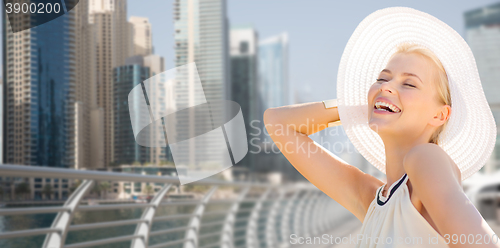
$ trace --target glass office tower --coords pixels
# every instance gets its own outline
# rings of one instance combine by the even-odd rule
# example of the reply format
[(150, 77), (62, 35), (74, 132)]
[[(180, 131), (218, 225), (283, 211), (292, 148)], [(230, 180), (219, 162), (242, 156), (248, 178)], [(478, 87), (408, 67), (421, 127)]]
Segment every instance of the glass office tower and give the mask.
[(290, 101), (290, 88), (288, 80), (288, 36), (286, 32), (278, 35), (271, 37), (265, 39), (259, 43), (258, 53), (259, 61), (259, 71), (260, 91), (263, 97), (265, 109), (269, 108), (282, 106), (291, 104)]
[[(114, 152), (114, 162), (118, 164), (131, 164), (135, 162), (143, 163), (150, 162), (150, 148), (148, 147), (141, 146), (136, 142), (132, 128), (129, 110), (129, 101), (128, 96), (132, 89), (148, 78), (149, 78), (150, 72), (149, 67), (145, 67), (138, 64), (131, 64), (118, 67), (114, 69)], [(144, 116), (144, 118), (149, 118), (149, 116)]]
[[(2, 20), (3, 30), (3, 61), (4, 119), (4, 163), (61, 167), (71, 167), (74, 163), (74, 124), (75, 62), (74, 11), (41, 25), (26, 30), (13, 33), (5, 13)], [(24, 15), (13, 21), (15, 25), (24, 22), (34, 22), (39, 16)]]
[(500, 81), (499, 83), (500, 74), (500, 3), (468, 11), (464, 13), (466, 29), (465, 38), (471, 49), (474, 55), (478, 69), (483, 89), (496, 121), (497, 127), (497, 140), (495, 149), (487, 164), (480, 170), (490, 173), (496, 170), (500, 169)]
[[(219, 121), (226, 112), (222, 104), (214, 104), (215, 101), (222, 101), (230, 98), (230, 85), (228, 84), (229, 74), (228, 22), (226, 14), (226, 0), (174, 0), (175, 62), (176, 68), (194, 62), (203, 88), (203, 93), (196, 90), (195, 79), (199, 77), (192, 72), (178, 74), (183, 76), (176, 77), (176, 96), (175, 101), (176, 109), (180, 110), (210, 101), (211, 112), (199, 113), (191, 120), (185, 111), (177, 115), (179, 123), (190, 123), (189, 129), (179, 124), (176, 134), (179, 138), (197, 136), (197, 131), (210, 124), (203, 122), (210, 119)], [(220, 142), (220, 137), (214, 137), (204, 136), (205, 141), (212, 145), (208, 148), (201, 142), (196, 142), (192, 139), (186, 144), (179, 145), (178, 157), (189, 158), (188, 164), (194, 167), (200, 167), (208, 161), (220, 161), (223, 156), (217, 152), (219, 148), (227, 145)]]

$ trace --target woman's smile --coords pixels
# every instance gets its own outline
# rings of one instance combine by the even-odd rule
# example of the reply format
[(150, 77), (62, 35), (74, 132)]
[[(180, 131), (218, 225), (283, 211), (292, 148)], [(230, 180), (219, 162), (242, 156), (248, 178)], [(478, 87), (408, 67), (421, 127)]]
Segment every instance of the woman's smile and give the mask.
[(388, 110), (384, 109), (376, 109), (375, 106), (373, 112), (376, 114), (388, 115), (389, 114), (398, 114), (401, 112), (395, 113), (397, 112), (392, 112)]

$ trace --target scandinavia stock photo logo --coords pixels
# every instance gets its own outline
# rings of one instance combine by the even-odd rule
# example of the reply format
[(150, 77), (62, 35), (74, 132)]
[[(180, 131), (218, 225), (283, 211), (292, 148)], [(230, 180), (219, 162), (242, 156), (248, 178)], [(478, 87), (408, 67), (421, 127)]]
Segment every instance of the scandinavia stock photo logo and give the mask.
[[(153, 76), (133, 88), (128, 96), (128, 103), (131, 122), (135, 140), (139, 145), (154, 148), (170, 147), (176, 169), (181, 185), (200, 180), (211, 176), (229, 168), (244, 158), (248, 151), (248, 145), (244, 121), (240, 105), (233, 101), (219, 99), (207, 101), (197, 68), (195, 63), (189, 63)], [(204, 89), (209, 92), (213, 86), (207, 81)]]

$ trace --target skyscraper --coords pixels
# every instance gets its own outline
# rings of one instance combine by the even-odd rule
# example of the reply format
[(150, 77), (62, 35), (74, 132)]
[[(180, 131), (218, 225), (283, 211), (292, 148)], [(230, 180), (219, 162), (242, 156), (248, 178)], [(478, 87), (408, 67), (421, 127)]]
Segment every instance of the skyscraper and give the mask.
[(95, 54), (96, 84), (96, 103), (101, 112), (94, 112), (93, 129), (93, 135), (96, 133), (102, 133), (102, 135), (95, 135), (94, 147), (98, 147), (102, 145), (102, 149), (94, 148), (92, 154), (98, 158), (104, 166), (108, 166), (113, 160), (114, 149), (113, 110), (113, 68), (124, 65), (126, 59), (131, 55), (130, 26), (126, 18), (127, 12), (127, 4), (126, 0), (90, 0), (89, 4), (89, 21), (93, 26), (93, 31)]
[[(148, 147), (140, 146), (135, 140), (131, 124), (131, 119), (129, 115), (129, 104), (136, 104), (138, 109), (140, 102), (130, 102), (129, 95), (133, 88), (140, 84), (149, 78), (164, 71), (164, 61), (163, 57), (156, 55), (150, 55), (146, 56), (134, 56), (127, 59), (124, 66), (121, 66), (114, 69), (114, 117), (115, 122), (114, 127), (115, 132), (114, 147), (114, 163), (118, 165), (121, 164), (130, 164), (136, 162), (145, 163), (160, 164), (166, 161), (172, 161), (171, 154), (167, 153), (167, 147)], [(160, 101), (167, 106), (154, 106), (169, 108), (175, 107), (173, 101), (174, 97), (172, 83), (159, 80), (155, 84), (150, 87), (155, 87), (147, 97), (153, 101)], [(150, 133), (150, 139), (152, 143), (159, 143), (155, 134), (164, 132), (160, 125), (160, 131)], [(144, 112), (140, 118), (150, 119), (149, 112)], [(167, 98), (169, 102), (158, 99), (159, 98)], [(140, 99), (136, 97), (133, 99)]]
[[(3, 87), (4, 92), (3, 113), (4, 135), (3, 140), (4, 158), (3, 162), (15, 164), (50, 166), (59, 167), (73, 167), (75, 163), (74, 125), (75, 105), (75, 89), (79, 82), (76, 76), (75, 31), (75, 24), (80, 12), (77, 6), (74, 10), (54, 20), (32, 28), (15, 33), (12, 32), (10, 22), (4, 13), (2, 22), (3, 28)], [(37, 18), (44, 18), (38, 15), (23, 15), (13, 20), (12, 24), (35, 22)]]
[[(290, 88), (288, 80), (288, 37), (287, 33), (282, 33), (278, 35), (264, 39), (259, 43), (258, 52), (258, 67), (259, 93), (262, 102), (261, 107), (262, 115), (264, 111), (269, 108), (282, 106), (291, 104), (290, 101)], [(263, 142), (272, 142), (271, 138), (262, 132), (262, 137)], [(265, 130), (263, 123), (261, 125), (261, 130)]]
[(3, 96), (3, 78), (0, 77), (0, 162), (4, 161), (3, 160)]
[(475, 58), (483, 89), (497, 124), (497, 133), (498, 133), (496, 145), (493, 153), (485, 167), (482, 170), (489, 172), (500, 169), (500, 80), (500, 46), (497, 44), (500, 44), (500, 2), (492, 5), (468, 11), (464, 13), (466, 29), (465, 38), (473, 53)]
[(89, 23), (89, 1), (85, 0), (79, 3), (73, 11), (76, 15), (74, 29), (74, 48), (73, 52), (75, 57), (75, 75), (76, 79), (75, 92), (74, 137), (74, 167), (78, 169), (83, 168), (95, 168), (102, 167), (102, 156), (93, 156), (93, 149), (97, 149), (101, 148), (102, 153), (102, 146), (95, 144), (95, 140), (99, 137), (97, 132), (93, 129), (93, 121), (96, 115), (100, 111), (97, 107), (96, 102), (96, 89), (95, 80), (96, 76), (95, 57), (93, 25)]
[[(120, 164), (131, 164), (135, 162), (145, 163), (146, 162), (150, 162), (150, 148), (141, 146), (135, 142), (134, 134), (132, 129), (129, 111), (128, 93), (136, 86), (140, 84), (149, 77), (150, 73), (149, 67), (146, 67), (140, 64), (127, 61), (126, 65), (121, 66), (114, 68), (114, 151), (114, 162)], [(144, 118), (149, 118), (149, 116), (144, 116)]]
[(133, 16), (129, 18), (129, 21), (132, 25), (132, 30), (133, 50), (132, 55), (143, 55), (145, 56), (153, 53), (152, 38), (151, 25), (149, 22), (148, 18), (142, 17)]
[[(262, 117), (259, 94), (257, 67), (257, 49), (258, 37), (256, 32), (252, 27), (246, 26), (238, 26), (230, 29), (230, 56), (231, 78), (230, 84), (231, 92), (231, 100), (237, 102), (241, 107), (246, 129), (247, 139), (250, 144), (256, 144), (261, 142), (260, 138), (257, 136), (258, 132), (253, 127)], [(239, 164), (244, 166), (252, 173), (255, 166), (255, 154), (251, 152), (256, 148), (250, 145), (249, 148), (250, 152)]]
[(278, 35), (264, 39), (259, 44), (259, 73), (260, 91), (263, 97), (264, 103), (264, 109), (292, 104), (290, 103), (290, 86), (288, 80), (288, 36), (286, 32)]
[[(175, 53), (175, 66), (182, 66), (195, 61), (204, 93), (195, 92), (194, 71), (187, 73), (180, 73), (186, 77), (176, 77), (176, 109), (180, 110), (206, 102), (210, 102), (211, 112), (201, 113), (197, 115), (195, 119), (189, 119), (188, 115), (183, 116), (179, 115), (179, 123), (188, 123), (188, 127), (178, 124), (177, 136), (182, 137), (195, 137), (196, 130), (200, 130), (202, 126), (210, 125), (210, 123), (204, 123), (200, 120), (221, 119), (225, 113), (224, 106), (214, 102), (229, 99), (230, 93), (229, 76), (228, 45), (228, 21), (226, 15), (226, 0), (174, 0)], [(208, 151), (202, 142), (195, 142), (191, 139), (188, 143), (179, 147), (179, 156), (189, 159), (189, 164), (195, 166), (210, 160), (219, 160), (221, 154)], [(214, 150), (226, 145), (219, 142), (221, 137), (206, 137)], [(214, 129), (219, 127), (211, 127)]]
[(229, 93), (227, 81), (229, 73), (228, 48), (228, 21), (226, 15), (226, 0), (175, 0), (174, 5), (175, 49), (175, 62), (177, 67), (192, 62), (196, 62), (198, 72), (204, 88), (207, 101), (225, 99), (229, 99)]

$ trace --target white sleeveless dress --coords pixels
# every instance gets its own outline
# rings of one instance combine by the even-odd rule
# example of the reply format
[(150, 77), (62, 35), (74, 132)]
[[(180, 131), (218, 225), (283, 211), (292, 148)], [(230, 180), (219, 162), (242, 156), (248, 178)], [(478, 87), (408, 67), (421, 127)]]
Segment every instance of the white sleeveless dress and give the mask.
[(408, 177), (406, 173), (389, 187), (387, 197), (382, 196), (382, 190), (386, 184), (378, 188), (375, 199), (371, 202), (361, 228), (360, 232), (356, 237), (356, 248), (399, 248), (408, 247), (417, 248), (430, 247), (445, 248), (449, 247), (446, 243), (444, 238), (437, 232), (417, 210), (413, 205), (410, 199), (409, 189), (407, 185)]

